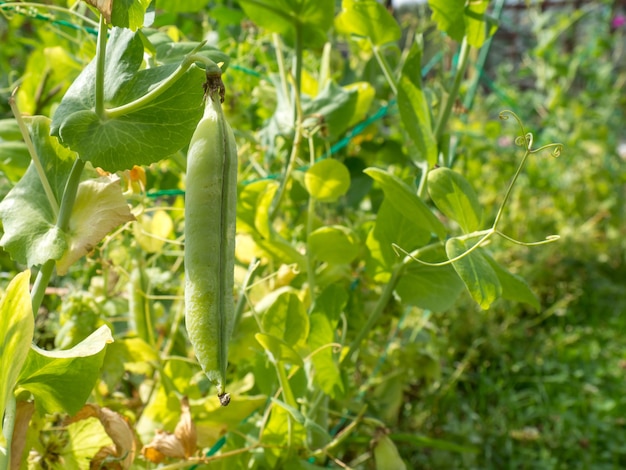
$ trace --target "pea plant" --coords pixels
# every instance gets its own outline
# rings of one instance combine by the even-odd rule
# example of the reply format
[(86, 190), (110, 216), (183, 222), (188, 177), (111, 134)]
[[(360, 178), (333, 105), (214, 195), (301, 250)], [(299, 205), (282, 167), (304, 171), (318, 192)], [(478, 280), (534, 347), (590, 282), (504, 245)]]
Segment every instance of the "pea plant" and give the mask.
[[(514, 118), (523, 155), (500, 199), (492, 221), (471, 184), (455, 169), (454, 111), (473, 51), (484, 46), (497, 26), (487, 13), (488, 2), (429, 0), (435, 30), (404, 33), (398, 21), (376, 0), (345, 0), (335, 16), (333, 0), (240, 0), (238, 9), (217, 1), (207, 12), (205, 2), (162, 2), (157, 11), (144, 0), (127, 2), (88, 2), (74, 8), (3, 2), (1, 11), (13, 20), (20, 15), (58, 21), (57, 14), (83, 24), (77, 35), (97, 34), (92, 53), (74, 51), (73, 58), (94, 56), (87, 65), (79, 67), (69, 87), (53, 72), (25, 80), (10, 100), (15, 119), (6, 122), (30, 163), (11, 174), (14, 184), (0, 204), (3, 231), (0, 246), (23, 271), (10, 280), (0, 304), (0, 413), (3, 417), (0, 468), (355, 468), (407, 468), (411, 447), (424, 445), (414, 433), (395, 429), (411, 383), (429, 379), (429, 361), (415, 340), (429, 312), (446, 312), (466, 293), (484, 311), (502, 298), (541, 307), (527, 283), (498, 262), (496, 239), (532, 247), (557, 240), (553, 234), (540, 241), (519, 241), (504, 231), (508, 199), (528, 157), (547, 149), (559, 156), (559, 143), (536, 147), (517, 115), (504, 110), (501, 119)], [(423, 81), (427, 36), (442, 35), (459, 52), (453, 68), (441, 70), (440, 87), (427, 87)], [(221, 39), (218, 47), (193, 39), (195, 22), (185, 32), (168, 22), (177, 12), (202, 16)], [(399, 347), (407, 347), (401, 368), (392, 372), (383, 361)], [(71, 58), (62, 47), (44, 48), (42, 57)], [(412, 336), (403, 338), (402, 320), (414, 324)], [(370, 114), (374, 105), (399, 113)], [(37, 98), (27, 93), (40, 78)]]

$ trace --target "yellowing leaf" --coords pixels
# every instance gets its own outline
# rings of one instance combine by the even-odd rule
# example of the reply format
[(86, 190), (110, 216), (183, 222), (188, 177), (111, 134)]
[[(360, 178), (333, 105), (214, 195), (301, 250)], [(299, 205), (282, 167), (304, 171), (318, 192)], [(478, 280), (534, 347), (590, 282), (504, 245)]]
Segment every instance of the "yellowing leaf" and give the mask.
[(57, 272), (61, 275), (65, 274), (70, 266), (80, 258), (89, 252), (114, 228), (123, 223), (133, 220), (134, 218), (122, 193), (118, 176), (109, 176), (82, 182), (79, 187), (69, 224), (68, 237), (68, 249), (61, 259), (57, 260)]
[(155, 253), (161, 250), (170, 234), (173, 232), (174, 226), (172, 219), (166, 211), (162, 210), (158, 210), (151, 214), (142, 214), (134, 225), (133, 230), (136, 239), (142, 249), (149, 253)]

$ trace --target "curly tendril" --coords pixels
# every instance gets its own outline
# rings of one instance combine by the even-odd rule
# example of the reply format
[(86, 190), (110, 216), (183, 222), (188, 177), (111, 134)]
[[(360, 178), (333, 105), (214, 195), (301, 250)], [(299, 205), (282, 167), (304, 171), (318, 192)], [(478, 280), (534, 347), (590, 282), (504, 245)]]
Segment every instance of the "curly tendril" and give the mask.
[(536, 246), (554, 242), (559, 239), (560, 235), (549, 235), (543, 240), (528, 242), (515, 239), (501, 232), (498, 227), (514, 186), (522, 170), (529, 155), (540, 152), (547, 149), (551, 149), (551, 156), (558, 158), (563, 150), (563, 143), (552, 143), (533, 149), (534, 136), (531, 132), (527, 132), (520, 118), (513, 111), (505, 110), (499, 113), (500, 120), (507, 120), (512, 117), (517, 122), (520, 131), (514, 142), (518, 146), (523, 147), (525, 151), (512, 179), (508, 185), (494, 221), (489, 229), (468, 234), (454, 238), (467, 240), (478, 238), (478, 241), (465, 251), (453, 258), (440, 262), (433, 263), (422, 260), (417, 257), (435, 246), (432, 245), (418, 249), (410, 253), (397, 245), (391, 244), (397, 256), (404, 255), (404, 262), (414, 261), (426, 266), (437, 267), (451, 264), (469, 255), (474, 251), (490, 241), (492, 235), (497, 235), (512, 243), (524, 246)]

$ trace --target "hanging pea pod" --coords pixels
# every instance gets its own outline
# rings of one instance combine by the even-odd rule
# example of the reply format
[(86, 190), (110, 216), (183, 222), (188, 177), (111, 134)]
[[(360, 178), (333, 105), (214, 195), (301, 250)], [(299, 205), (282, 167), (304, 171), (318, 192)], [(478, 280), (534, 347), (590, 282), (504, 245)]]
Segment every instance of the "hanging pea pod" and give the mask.
[(224, 98), (224, 88), (221, 78), (221, 72), (207, 71), (206, 98), (204, 114), (197, 126), (190, 143), (187, 160), (185, 207), (185, 315), (188, 334), (199, 362), (207, 376), (216, 387), (222, 405), (226, 406), (231, 399), (225, 390), (228, 349), (228, 343), (232, 332), (234, 313), (234, 268), (237, 166), (237, 148), (232, 130), (225, 118), (221, 105)]

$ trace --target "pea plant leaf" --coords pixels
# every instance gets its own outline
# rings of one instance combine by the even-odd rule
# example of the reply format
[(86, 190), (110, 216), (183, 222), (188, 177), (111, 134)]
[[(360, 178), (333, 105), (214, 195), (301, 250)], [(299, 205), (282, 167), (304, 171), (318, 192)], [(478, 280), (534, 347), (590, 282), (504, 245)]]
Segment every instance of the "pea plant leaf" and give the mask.
[[(198, 49), (198, 42), (188, 41), (175, 42), (167, 33), (158, 30), (147, 28), (141, 30), (147, 39), (147, 44), (144, 40), (144, 46), (147, 52), (152, 52), (157, 64), (163, 65), (172, 64), (178, 65), (189, 54), (193, 51), (198, 55), (204, 56), (217, 64), (222, 63), (221, 70), (224, 72), (227, 68), (231, 57), (211, 45), (206, 44)], [(161, 1), (158, 8), (162, 8)]]
[(72, 264), (90, 251), (114, 228), (126, 222), (134, 220), (134, 216), (130, 213), (130, 208), (125, 199), (117, 176), (106, 176), (101, 178), (87, 180), (80, 183), (76, 197), (76, 202), (73, 207), (66, 236), (68, 247), (61, 259), (57, 261), (57, 271), (59, 275), (64, 275)]
[(453, 220), (457, 222), (465, 233), (470, 233), (479, 229), (481, 224), (482, 216), (482, 208), (475, 193), (473, 188), (468, 181), (457, 172), (448, 168), (443, 167), (432, 170), (428, 175), (428, 191), (433, 201), (442, 213)]
[(308, 47), (316, 47), (322, 45), (326, 39), (326, 32), (332, 26), (334, 14), (334, 0), (239, 0), (240, 4), (245, 13), (253, 22), (269, 31), (281, 34), (288, 42), (293, 43), (297, 33), (296, 29), (300, 31), (303, 43)]
[(437, 235), (440, 239), (444, 239), (447, 231), (443, 225), (425, 204), (407, 184), (394, 175), (381, 169), (375, 168), (369, 168), (363, 171), (382, 186), (385, 197), (396, 210), (402, 212), (408, 217), (412, 219), (424, 229), (432, 232)]
[(467, 35), (468, 44), (479, 49), (482, 46), (488, 35), (493, 35), (496, 29), (490, 25), (485, 17), (485, 13), (489, 3), (489, 0), (480, 0), (468, 2), (464, 0), (427, 0), (432, 12), (432, 19), (436, 22), (438, 29), (444, 32), (458, 43)]
[(368, 236), (366, 243), (369, 250), (369, 256), (366, 264), (366, 268), (371, 276), (378, 281), (383, 282), (387, 281), (394, 266), (403, 259), (393, 250), (393, 243), (409, 252), (426, 244), (431, 238), (431, 233), (419, 223), (418, 219), (406, 216), (402, 211), (397, 209), (386, 197), (382, 203), (377, 214), (375, 224)]
[[(482, 309), (488, 309), (493, 302), (502, 295), (502, 286), (498, 277), (491, 265), (479, 249), (472, 252), (453, 262), (452, 265), (464, 283), (472, 297)], [(446, 243), (446, 253), (451, 260), (465, 252), (472, 246), (464, 240), (456, 238), (451, 238)]]
[[(33, 337), (34, 327), (34, 319), (29, 291), (30, 271), (24, 271), (13, 278), (9, 284), (0, 302), (0, 416), (3, 416), (7, 401), (14, 390), (21, 370), (26, 360)], [(0, 432), (4, 421), (0, 418)]]
[(113, 28), (107, 45), (104, 94), (106, 108), (104, 117), (97, 116), (95, 109), (95, 81), (96, 65), (94, 59), (71, 85), (56, 111), (52, 120), (51, 133), (59, 138), (62, 143), (78, 153), (82, 159), (111, 172), (128, 169), (135, 165), (146, 165), (160, 160), (179, 150), (188, 143), (202, 112), (204, 72), (194, 64), (186, 70), (173, 86), (169, 87), (145, 106), (129, 106), (128, 110), (111, 114), (111, 109), (129, 104), (145, 95), (152, 89), (171, 75), (177, 69), (175, 64), (166, 65), (139, 70), (143, 59), (144, 48), (139, 34), (125, 29)]
[(338, 363), (333, 353), (333, 348), (328, 346), (335, 341), (335, 333), (340, 316), (348, 301), (348, 296), (345, 290), (337, 285), (331, 284), (316, 298), (310, 316), (310, 333), (307, 341), (309, 347), (313, 353), (311, 357), (314, 368), (313, 381), (327, 394), (332, 398), (337, 399), (342, 397), (345, 390)]
[(488, 262), (496, 274), (502, 287), (502, 298), (514, 301), (527, 303), (538, 311), (541, 307), (538, 298), (528, 285), (524, 279), (512, 273), (494, 259), (492, 256), (485, 252), (483, 252), (484, 257)]
[[(438, 312), (443, 312), (452, 308), (465, 286), (452, 266), (448, 265), (435, 267), (414, 262), (410, 262), (409, 266), (406, 267), (396, 287), (396, 291), (403, 303)], [(443, 246), (419, 255), (421, 260), (433, 263), (447, 259)]]
[(85, 0), (86, 3), (96, 8), (103, 16), (107, 23), (117, 27), (128, 28), (134, 32), (143, 25), (146, 12), (151, 2), (151, 0), (94, 0)]
[(400, 39), (401, 35), (400, 27), (395, 19), (383, 5), (375, 0), (342, 0), (342, 10), (335, 20), (335, 27), (340, 31), (344, 33), (369, 38), (375, 46), (380, 46)]
[(350, 186), (350, 175), (348, 170), (342, 162), (329, 158), (320, 161), (311, 166), (306, 172), (304, 180), (305, 186), (309, 194), (318, 201), (325, 202), (333, 202), (346, 193)]
[(105, 354), (105, 346), (113, 341), (110, 329), (106, 326), (102, 326), (79, 344), (68, 350), (56, 351), (47, 351), (32, 345), (18, 379), (17, 391), (22, 390), (27, 390), (32, 393), (35, 398), (36, 405), (43, 413), (65, 412), (69, 414), (75, 414), (84, 405), (100, 375), (100, 370)]
[(428, 4), (432, 11), (432, 19), (437, 24), (437, 28), (445, 33), (457, 42), (461, 41), (465, 33), (464, 12), (465, 0), (428, 0)]
[[(309, 320), (302, 302), (295, 292), (289, 290), (285, 291), (278, 291), (278, 295), (271, 293), (262, 305), (257, 307), (257, 311), (262, 311), (261, 322), (263, 332), (285, 341), (289, 345), (293, 347), (298, 347), (304, 344), (309, 333)], [(272, 303), (265, 310), (264, 306), (268, 301)]]
[(432, 166), (437, 162), (438, 152), (436, 140), (433, 132), (429, 104), (423, 92), (421, 76), (421, 62), (422, 48), (415, 42), (412, 47), (402, 70), (402, 74), (398, 84), (398, 107), (404, 128), (415, 145), (420, 152), (420, 160), (425, 160)]
[(29, 132), (36, 152), (39, 158), (55, 201), (51, 203), (43, 188), (42, 182), (34, 164), (31, 163), (23, 178), (12, 188), (0, 204), (0, 217), (2, 221), (4, 232), (0, 240), (0, 244), (11, 256), (15, 261), (30, 267), (40, 265), (51, 259), (59, 259), (67, 248), (66, 236), (56, 225), (56, 214), (52, 204), (58, 206), (61, 199), (67, 178), (76, 157), (74, 153), (60, 145), (57, 139), (49, 136), (50, 120), (42, 116), (33, 117), (29, 125)]
[(349, 263), (354, 260), (359, 253), (360, 247), (355, 233), (347, 227), (339, 225), (321, 227), (310, 234), (307, 241), (308, 247), (314, 258), (320, 261), (337, 264)]

